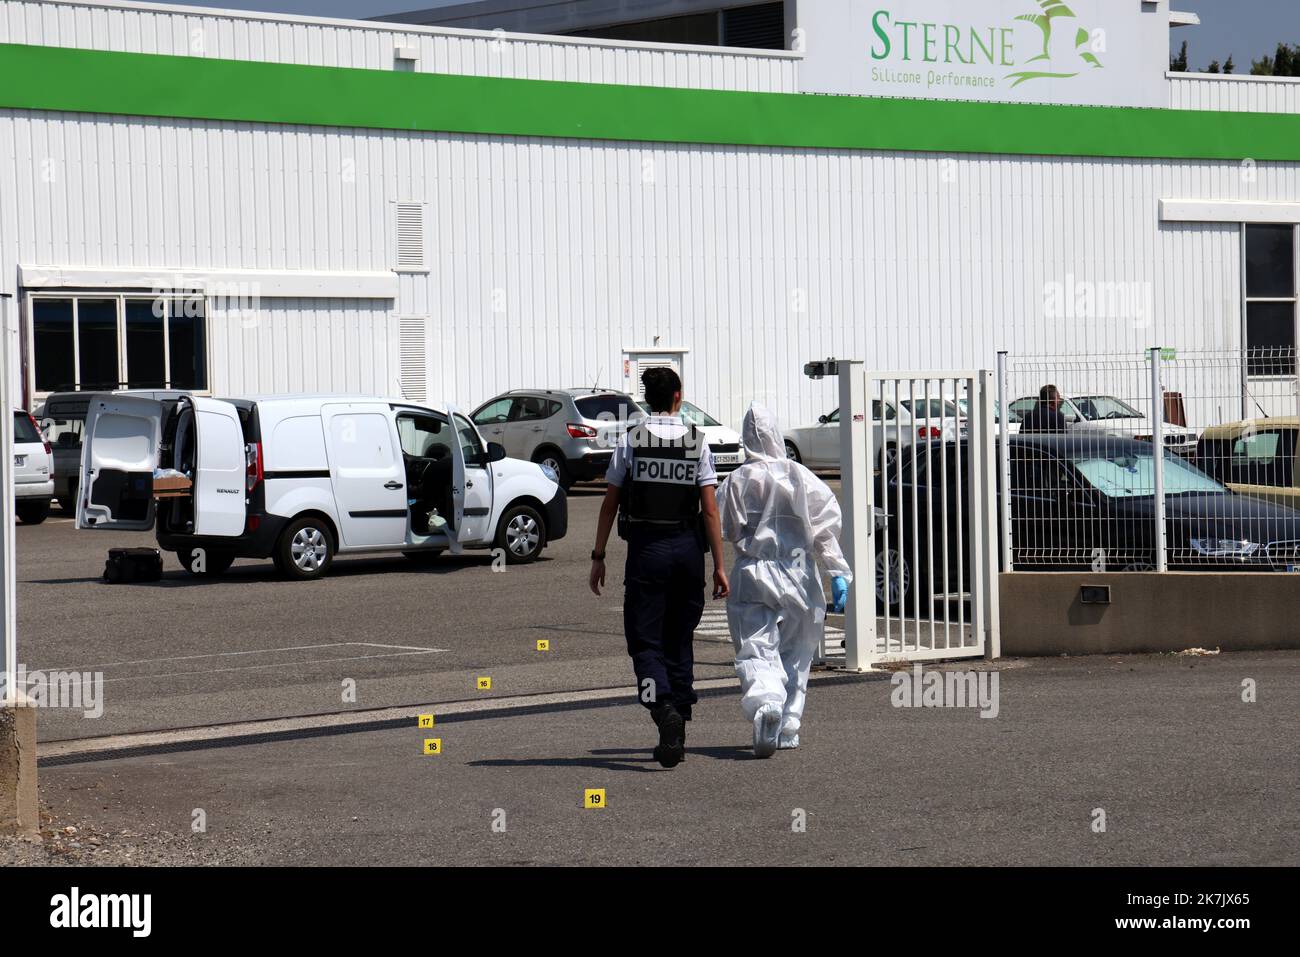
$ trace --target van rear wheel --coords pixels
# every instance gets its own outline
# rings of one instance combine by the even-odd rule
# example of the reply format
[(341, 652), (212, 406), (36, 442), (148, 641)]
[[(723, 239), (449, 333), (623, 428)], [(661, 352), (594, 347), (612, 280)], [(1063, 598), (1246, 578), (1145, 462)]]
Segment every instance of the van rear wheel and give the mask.
[(322, 577), (328, 570), (332, 562), (335, 547), (331, 531), (324, 520), (307, 515), (290, 523), (281, 535), (276, 547), (273, 558), (280, 573), (287, 578), (299, 580), (310, 580)]
[(544, 519), (536, 509), (528, 505), (516, 505), (507, 510), (500, 521), (495, 543), (496, 548), (503, 550), (507, 564), (522, 564), (534, 561), (546, 546), (546, 531)]
[(38, 500), (36, 501), (19, 501), (16, 505), (16, 514), (23, 524), (31, 525), (40, 524), (47, 518), (50, 510), (50, 502), (46, 500)]

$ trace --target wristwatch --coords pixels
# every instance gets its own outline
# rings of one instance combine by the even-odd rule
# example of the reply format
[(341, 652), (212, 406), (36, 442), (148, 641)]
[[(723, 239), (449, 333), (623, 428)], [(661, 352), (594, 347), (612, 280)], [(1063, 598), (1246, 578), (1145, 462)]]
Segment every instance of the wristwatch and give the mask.
[(606, 557), (604, 551), (597, 552), (596, 550), (592, 550), (591, 555), (591, 561), (603, 561)]

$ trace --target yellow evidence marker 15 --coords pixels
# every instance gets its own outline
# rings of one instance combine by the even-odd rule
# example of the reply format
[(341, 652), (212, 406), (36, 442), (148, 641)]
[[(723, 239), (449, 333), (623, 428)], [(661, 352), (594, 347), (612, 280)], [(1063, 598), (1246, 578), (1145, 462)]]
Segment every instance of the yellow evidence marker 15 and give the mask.
[(476, 684), (477, 690), (491, 690), (492, 680), (490, 677), (478, 677)]
[(550, 651), (550, 644), (548, 639), (538, 639), (536, 643), (536, 650), (541, 652)]
[(604, 808), (606, 805), (606, 794), (605, 789), (584, 789), (583, 808)]
[(442, 753), (442, 743), (440, 738), (424, 739), (424, 749), (423, 753), (426, 755), (437, 755)]
[(431, 714), (426, 715), (418, 715), (418, 727), (423, 729), (432, 728), (435, 724), (435, 717)]

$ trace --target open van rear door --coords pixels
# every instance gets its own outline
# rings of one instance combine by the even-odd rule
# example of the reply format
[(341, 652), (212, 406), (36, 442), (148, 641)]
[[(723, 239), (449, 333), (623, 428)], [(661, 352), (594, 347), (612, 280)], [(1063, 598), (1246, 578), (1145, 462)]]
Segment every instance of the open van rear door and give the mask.
[[(448, 405), (448, 416), (452, 424), (453, 482), (452, 490), (455, 510), (455, 541), (458, 545), (481, 544), (491, 539), (490, 525), (493, 500), (492, 478), (488, 466), (486, 450), (476, 429), (454, 405)], [(453, 545), (453, 552), (459, 550)]]
[(203, 536), (240, 536), (245, 530), (247, 489), (246, 485), (247, 455), (243, 429), (236, 406), (227, 401), (191, 396), (186, 399), (193, 406), (197, 449), (194, 480), (194, 533)]
[(125, 530), (149, 530), (154, 524), (153, 473), (159, 462), (163, 412), (162, 403), (156, 400), (132, 396), (103, 395), (89, 402), (85, 427), (76, 520), (77, 528), (105, 528)]

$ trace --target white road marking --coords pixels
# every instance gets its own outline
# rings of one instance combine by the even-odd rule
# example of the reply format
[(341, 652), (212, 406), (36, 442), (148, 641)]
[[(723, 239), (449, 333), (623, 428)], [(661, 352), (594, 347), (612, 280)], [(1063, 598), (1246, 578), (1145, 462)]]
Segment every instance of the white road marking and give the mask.
[(280, 668), (299, 668), (315, 664), (382, 659), (444, 652), (447, 649), (429, 649), (422, 651), (407, 651), (388, 654), (351, 656), (332, 658), (311, 659), (273, 664), (261, 665), (252, 665), (185, 672), (178, 672), (129, 676), (114, 678), (105, 678), (105, 683), (123, 681), (141, 681), (165, 678), (197, 676), (246, 671), (269, 670)]
[(87, 666), (76, 669), (43, 668), (38, 670), (48, 671), (61, 670), (98, 670), (136, 664), (148, 664), (172, 661), (183, 661), (219, 657), (227, 657), (309, 650), (316, 650), (334, 647), (363, 647), (393, 649), (405, 651), (429, 653), (446, 651), (446, 649), (367, 642), (335, 642), (309, 645), (222, 652), (183, 656), (171, 656), (113, 662)]
[(75, 673), (96, 672), (136, 665), (147, 665), (171, 662), (188, 662), (206, 659), (226, 659), (252, 655), (269, 655), (336, 648), (388, 649), (386, 653), (303, 659), (281, 662), (201, 669), (191, 671), (106, 677), (104, 682), (138, 681), (178, 677), (190, 677), (244, 671), (270, 670), (284, 668), (304, 668), (311, 665), (352, 661), (359, 661), (443, 653), (449, 649), (368, 642), (336, 642), (310, 645), (222, 652), (183, 656), (173, 656), (125, 661), (86, 666), (78, 668), (51, 668), (31, 669), (46, 672), (62, 671)]

